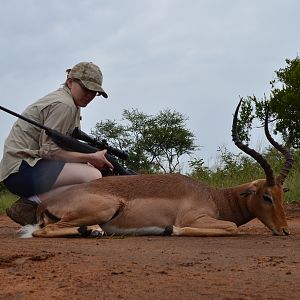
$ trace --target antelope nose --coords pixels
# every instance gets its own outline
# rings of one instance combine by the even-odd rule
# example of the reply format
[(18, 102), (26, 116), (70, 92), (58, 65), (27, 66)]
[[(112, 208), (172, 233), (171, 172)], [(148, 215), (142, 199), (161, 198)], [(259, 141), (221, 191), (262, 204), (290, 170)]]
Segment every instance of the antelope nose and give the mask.
[(281, 228), (281, 230), (279, 229), (280, 230), (274, 229), (272, 230), (272, 234), (275, 236), (285, 235), (289, 235), (290, 233), (288, 228), (283, 228), (285, 227)]

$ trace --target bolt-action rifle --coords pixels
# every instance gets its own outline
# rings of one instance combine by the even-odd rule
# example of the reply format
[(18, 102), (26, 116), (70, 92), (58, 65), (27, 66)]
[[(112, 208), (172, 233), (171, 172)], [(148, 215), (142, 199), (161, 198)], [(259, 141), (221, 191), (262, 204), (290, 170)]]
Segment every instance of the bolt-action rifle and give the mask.
[[(113, 175), (137, 175), (134, 171), (128, 169), (123, 166), (117, 161), (115, 157), (125, 160), (128, 158), (127, 152), (111, 147), (107, 144), (106, 140), (102, 140), (102, 142), (100, 142), (81, 131), (77, 128), (73, 131), (72, 136), (68, 136), (28, 118), (4, 107), (0, 105), (0, 109), (12, 115), (38, 127), (44, 130), (47, 135), (61, 148), (65, 150), (83, 153), (93, 153), (102, 150), (107, 149), (106, 159), (113, 165)], [(86, 142), (81, 142), (80, 140), (84, 141)]]

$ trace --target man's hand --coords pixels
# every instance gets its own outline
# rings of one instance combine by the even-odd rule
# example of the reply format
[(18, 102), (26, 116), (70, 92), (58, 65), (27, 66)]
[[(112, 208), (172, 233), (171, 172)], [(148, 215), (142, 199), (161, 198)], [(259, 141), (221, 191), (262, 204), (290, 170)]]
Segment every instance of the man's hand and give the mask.
[(88, 162), (95, 167), (99, 169), (104, 168), (113, 169), (113, 165), (109, 162), (105, 156), (105, 155), (107, 152), (106, 148), (105, 150), (97, 151), (98, 152), (87, 154), (89, 155), (89, 159)]
[(83, 153), (68, 151), (61, 149), (62, 150), (58, 150), (44, 158), (56, 160), (61, 160), (66, 162), (79, 163), (88, 163), (92, 165), (96, 168), (99, 169), (104, 168), (113, 169), (113, 165), (109, 162), (105, 156), (107, 152), (107, 150), (98, 151), (93, 153)]

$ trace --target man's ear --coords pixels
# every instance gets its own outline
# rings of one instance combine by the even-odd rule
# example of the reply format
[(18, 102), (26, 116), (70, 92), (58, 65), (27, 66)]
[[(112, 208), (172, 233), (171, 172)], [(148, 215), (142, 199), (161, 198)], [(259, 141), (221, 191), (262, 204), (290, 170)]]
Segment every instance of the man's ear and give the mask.
[(66, 83), (67, 87), (71, 89), (72, 84), (73, 80), (72, 78), (67, 78)]

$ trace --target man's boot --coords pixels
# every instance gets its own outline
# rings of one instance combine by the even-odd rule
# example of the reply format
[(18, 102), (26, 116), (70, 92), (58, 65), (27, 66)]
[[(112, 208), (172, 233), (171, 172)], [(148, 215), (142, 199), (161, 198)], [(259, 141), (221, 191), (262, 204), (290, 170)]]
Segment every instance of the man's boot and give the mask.
[(30, 224), (34, 224), (37, 222), (36, 219), (36, 209), (38, 205), (38, 204), (29, 200), (25, 198), (21, 197), (16, 202), (11, 205), (11, 207), (7, 208), (6, 211), (7, 216), (15, 222), (23, 226)]

